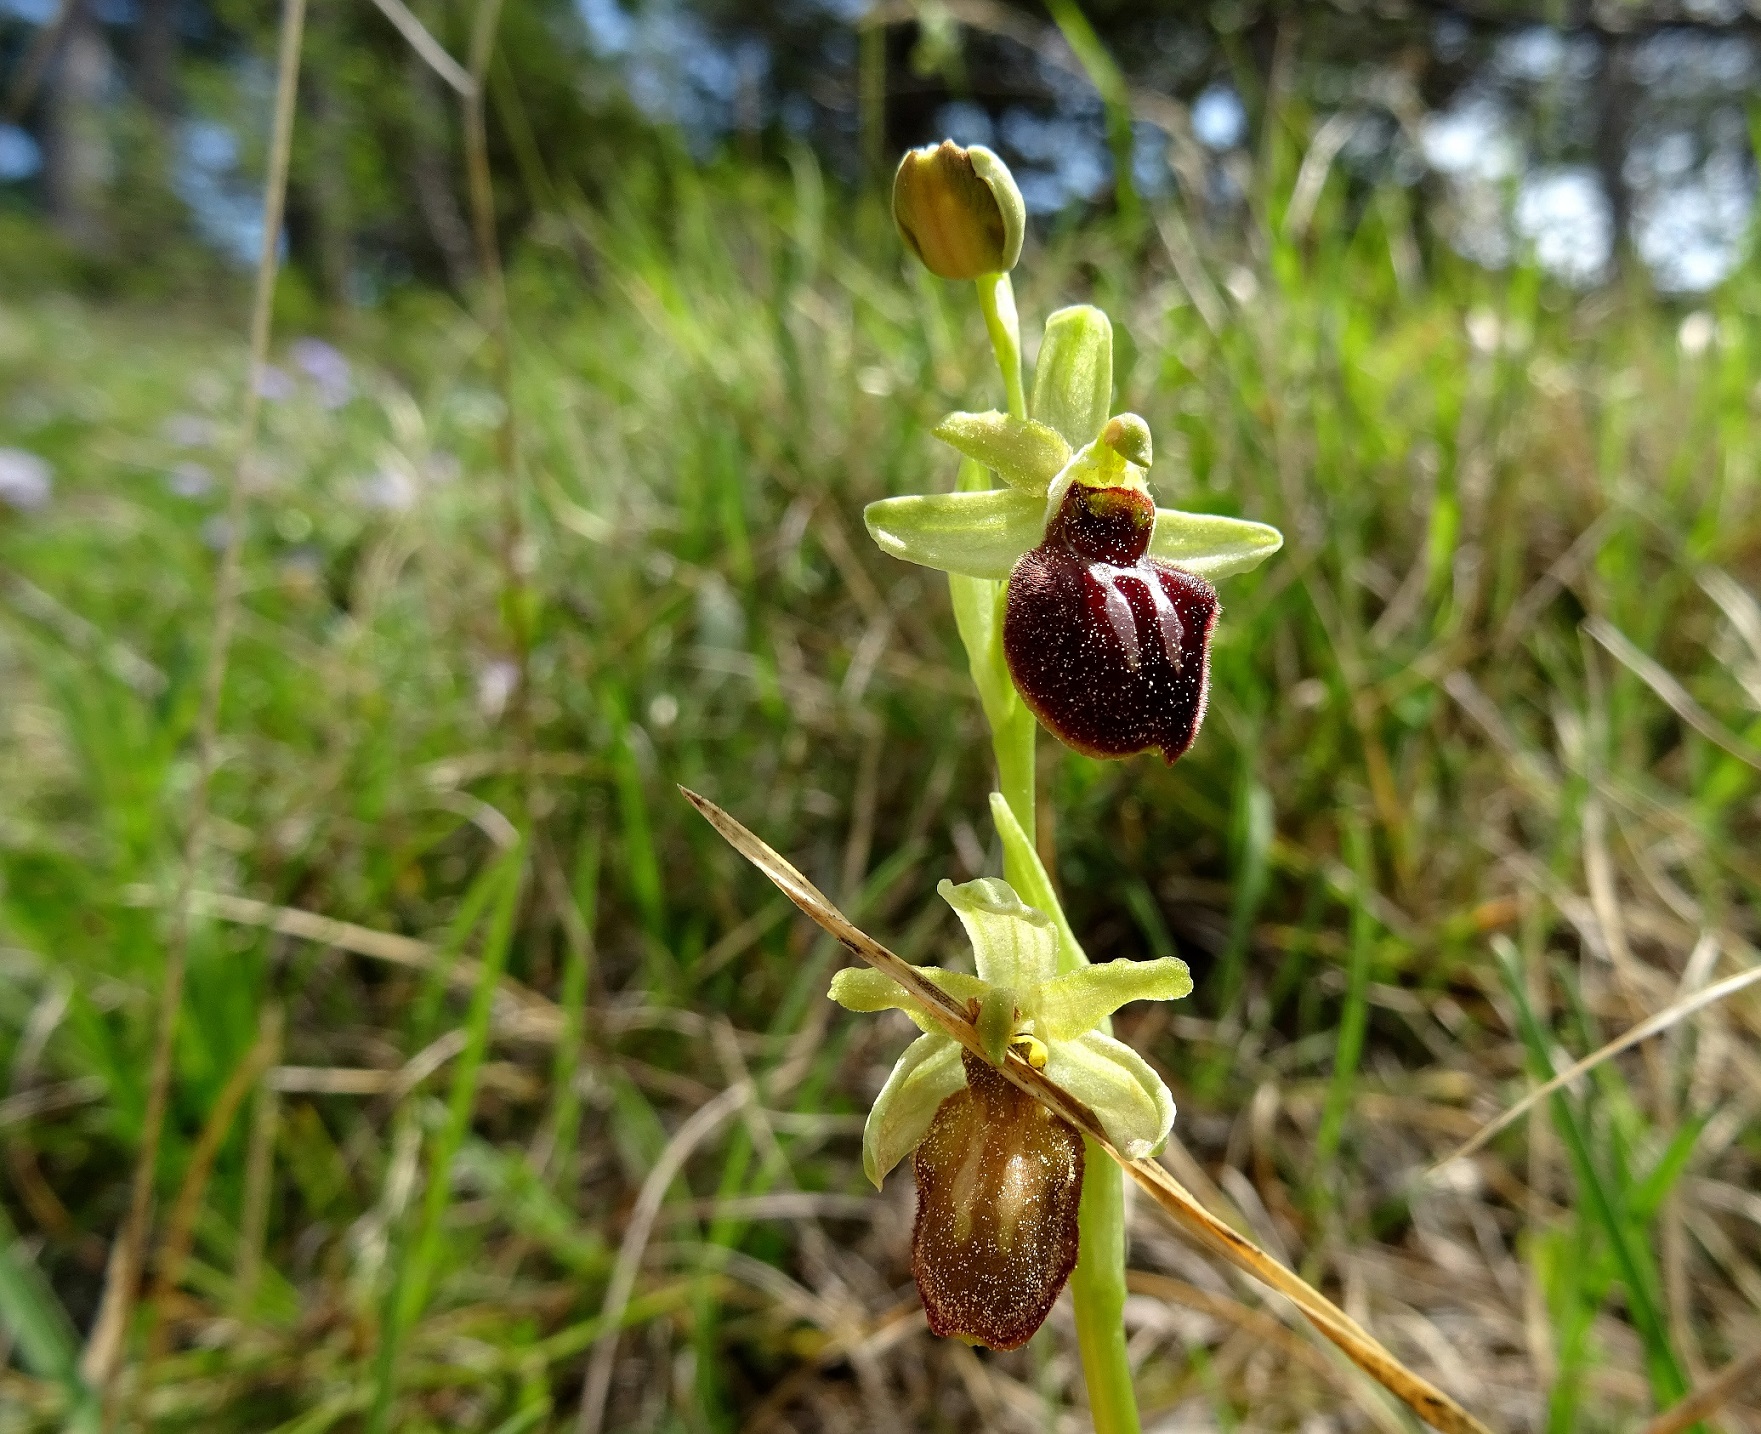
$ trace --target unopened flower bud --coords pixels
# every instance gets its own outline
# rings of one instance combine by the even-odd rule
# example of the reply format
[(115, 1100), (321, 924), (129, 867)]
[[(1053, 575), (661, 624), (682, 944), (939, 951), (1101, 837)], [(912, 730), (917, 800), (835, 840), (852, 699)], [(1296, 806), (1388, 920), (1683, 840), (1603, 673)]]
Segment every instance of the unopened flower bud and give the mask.
[(1011, 270), (1020, 256), (1025, 226), (1025, 203), (1006, 165), (984, 145), (964, 148), (948, 141), (911, 150), (902, 159), (893, 184), (894, 218), (906, 243), (931, 272), (946, 280), (967, 280)]

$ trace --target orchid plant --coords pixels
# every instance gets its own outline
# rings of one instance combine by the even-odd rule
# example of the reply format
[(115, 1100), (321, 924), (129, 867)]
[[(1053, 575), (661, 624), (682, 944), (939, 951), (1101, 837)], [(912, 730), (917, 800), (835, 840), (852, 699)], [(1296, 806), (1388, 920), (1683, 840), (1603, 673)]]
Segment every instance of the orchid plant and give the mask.
[(1034, 850), (1036, 725), (1088, 757), (1119, 758), (1156, 749), (1170, 764), (1190, 747), (1208, 699), (1210, 639), (1220, 610), (1213, 580), (1249, 570), (1281, 547), (1281, 534), (1265, 524), (1157, 507), (1149, 491), (1153, 436), (1141, 416), (1113, 413), (1112, 327), (1105, 313), (1087, 305), (1061, 309), (1047, 320), (1029, 392), (1023, 382), (1019, 325), (1009, 273), (1020, 256), (1026, 211), (1008, 168), (990, 150), (947, 143), (908, 152), (894, 182), (894, 215), (908, 248), (939, 278), (974, 281), (1005, 389), (1005, 411), (950, 413), (933, 431), (962, 456), (954, 491), (889, 498), (867, 507), (866, 527), (885, 553), (949, 573), (953, 609), (989, 727), (1001, 790), (990, 803), (1004, 850), (1004, 877), (939, 887), (971, 938), (977, 975), (925, 969), (921, 974), (970, 1013), (985, 1059), (952, 1040), (909, 993), (879, 969), (840, 971), (829, 994), (851, 1010), (903, 1009), (925, 1031), (901, 1056), (867, 1118), (863, 1161), (875, 1184), (913, 1150), (918, 1196), (912, 1266), (932, 1331), (1006, 1349), (1028, 1340), (1070, 1280), (1081, 1356), (1097, 1434), (1139, 1429), (1124, 1335), (1124, 1214), (1121, 1170), (1071, 1126), (996, 1072), (1011, 1050), (1090, 1111), (1112, 1145), (1131, 1159), (1159, 1151), (1173, 1126), (1174, 1102), (1154, 1069), (1110, 1033), (1109, 1015), (1130, 1000), (1180, 998), (1192, 989), (1185, 965), (1174, 958), (1089, 965)]
[(1010, 272), (1021, 254), (1025, 208), (1006, 166), (989, 150), (946, 143), (908, 152), (894, 181), (894, 216), (909, 248), (939, 278), (974, 281), (1006, 394), (1006, 411), (949, 414), (934, 431), (962, 456), (953, 492), (894, 497), (868, 506), (867, 529), (886, 553), (947, 572), (954, 614), (990, 733), (999, 783), (989, 805), (1002, 850), (1003, 876), (938, 888), (967, 931), (977, 973), (911, 966), (850, 922), (798, 869), (705, 796), (680, 789), (714, 829), (864, 966), (838, 972), (828, 994), (852, 1011), (902, 1010), (923, 1032), (902, 1054), (870, 1111), (864, 1134), (864, 1169), (875, 1185), (911, 1154), (918, 1197), (912, 1267), (932, 1332), (1007, 1350), (1029, 1341), (1068, 1284), (1095, 1434), (1139, 1434), (1125, 1334), (1125, 1173), (1200, 1244), (1281, 1294), (1347, 1357), (1443, 1434), (1489, 1434), (1485, 1424), (1399, 1361), (1324, 1295), (1209, 1212), (1154, 1159), (1172, 1131), (1174, 1103), (1155, 1069), (1111, 1034), (1110, 1015), (1129, 1001), (1179, 999), (1192, 989), (1186, 966), (1175, 958), (1091, 965), (1064, 914), (1035, 842), (1035, 745), (1039, 725), (1085, 756), (1116, 759), (1154, 750), (1173, 763), (1197, 737), (1208, 699), (1210, 641), (1220, 613), (1214, 581), (1252, 568), (1282, 546), (1280, 533), (1263, 524), (1157, 507), (1148, 491), (1153, 439), (1142, 417), (1112, 413), (1112, 332), (1105, 314), (1087, 305), (1060, 310), (1047, 320), (1028, 400)]

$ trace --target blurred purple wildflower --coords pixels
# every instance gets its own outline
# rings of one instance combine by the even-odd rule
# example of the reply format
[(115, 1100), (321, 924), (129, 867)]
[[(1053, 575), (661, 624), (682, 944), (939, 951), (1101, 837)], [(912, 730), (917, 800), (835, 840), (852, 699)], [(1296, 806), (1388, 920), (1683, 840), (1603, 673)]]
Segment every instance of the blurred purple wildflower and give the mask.
[(353, 395), (352, 371), (348, 360), (338, 349), (321, 339), (303, 338), (292, 344), (291, 351), (294, 364), (313, 381), (321, 405), (327, 409), (341, 408)]
[(216, 426), (212, 420), (202, 416), (185, 412), (170, 414), (163, 423), (162, 431), (165, 441), (175, 446), (190, 448), (212, 446), (216, 436)]
[(387, 464), (371, 476), (361, 480), (358, 491), (361, 503), (366, 507), (387, 512), (406, 512), (414, 507), (418, 496), (418, 486), (413, 474), (402, 467)]
[(24, 512), (36, 512), (47, 506), (52, 494), (52, 467), (47, 461), (35, 454), (17, 448), (0, 448), (0, 504)]
[(186, 460), (175, 465), (167, 475), (167, 486), (174, 495), (192, 500), (204, 496), (212, 490), (214, 482), (211, 471), (202, 464)]
[(282, 402), (291, 398), (295, 391), (294, 381), (286, 371), (274, 365), (266, 365), (257, 379), (257, 391), (260, 397), (272, 402)]

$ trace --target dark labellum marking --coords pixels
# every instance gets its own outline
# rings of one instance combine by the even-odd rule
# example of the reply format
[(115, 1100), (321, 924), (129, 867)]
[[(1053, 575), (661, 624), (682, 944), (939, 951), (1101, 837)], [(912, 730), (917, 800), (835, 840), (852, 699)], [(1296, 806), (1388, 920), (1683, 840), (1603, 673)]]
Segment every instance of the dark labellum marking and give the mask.
[(1078, 1260), (1078, 1210), (1083, 1174), (1083, 1145), (1079, 1132), (967, 1051), (962, 1055), (968, 1085), (943, 1102), (914, 1159), (919, 1202), (913, 1234), (913, 1270), (931, 1330), (939, 1336), (963, 1337), (1003, 1351), (1025, 1343), (1045, 1319)]
[(1068, 745), (1093, 757), (1114, 758), (1158, 748), (1170, 764), (1188, 749), (1202, 721), (1208, 694), (1210, 636), (1219, 610), (1215, 589), (1204, 579), (1147, 556), (1155, 509), (1147, 494), (1130, 488), (1094, 488), (1072, 483), (1040, 546), (1020, 558), (1009, 578), (1004, 628), (1004, 651), (1017, 689), (1042, 723)]

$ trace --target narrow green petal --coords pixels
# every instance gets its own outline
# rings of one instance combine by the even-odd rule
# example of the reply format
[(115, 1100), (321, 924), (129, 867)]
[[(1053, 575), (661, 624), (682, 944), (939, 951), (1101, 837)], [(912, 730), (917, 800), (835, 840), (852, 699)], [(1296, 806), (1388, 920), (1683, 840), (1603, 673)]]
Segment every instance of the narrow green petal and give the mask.
[(1194, 514), (1158, 507), (1149, 555), (1211, 580), (1249, 571), (1283, 546), (1283, 535), (1271, 525), (1216, 515)]
[[(925, 1015), (919, 1002), (888, 976), (872, 967), (857, 966), (842, 969), (835, 974), (828, 992), (829, 998), (852, 1011), (869, 1013), (892, 1009), (903, 1010), (923, 1031), (933, 1031), (941, 1029)], [(919, 971), (926, 979), (962, 1003), (974, 998), (983, 999), (985, 984), (973, 975), (925, 967)]]
[(1119, 959), (1073, 971), (1049, 981), (1034, 994), (1032, 1010), (1026, 1013), (1035, 1020), (1034, 1033), (1046, 1041), (1069, 1040), (1094, 1029), (1123, 1004), (1139, 1000), (1172, 1000), (1182, 998), (1192, 991), (1192, 982), (1186, 964), (1173, 956), (1145, 961)]
[(901, 1056), (876, 1100), (865, 1126), (863, 1155), (865, 1174), (878, 1189), (889, 1171), (922, 1140), (943, 1101), (965, 1085), (960, 1046), (943, 1033), (929, 1033), (918, 1038)]
[(1043, 498), (1052, 480), (1071, 459), (1071, 447), (1056, 430), (1044, 424), (1016, 418), (1000, 411), (980, 413), (955, 412), (948, 415), (933, 430), (934, 435), (966, 456), (998, 474), (1013, 487)]
[(969, 492), (911, 495), (879, 500), (867, 506), (863, 515), (872, 539), (884, 552), (909, 562), (971, 577), (1006, 579), (1020, 556), (1040, 543), (1045, 530), (1044, 500), (1012, 488)]
[(1087, 956), (1069, 925), (1055, 894), (1049, 877), (1035, 849), (1000, 792), (990, 794), (990, 811), (1004, 849), (1006, 874), (1012, 878), (1026, 904), (1050, 913), (1059, 932), (1060, 946), (1058, 969), (1068, 971), (1089, 965)]
[(1100, 434), (1110, 411), (1113, 378), (1112, 329), (1107, 315), (1093, 306), (1081, 305), (1058, 310), (1048, 318), (1035, 370), (1030, 410), (1033, 420), (1056, 429), (1076, 449), (1092, 441)]
[(1050, 1043), (1045, 1074), (1051, 1081), (1091, 1109), (1108, 1136), (1127, 1158), (1135, 1159), (1154, 1154), (1167, 1139), (1175, 1115), (1173, 1099), (1158, 1076), (1132, 1048), (1110, 1037), (1092, 1030), (1074, 1040)]
[(1047, 915), (1022, 903), (1009, 883), (995, 878), (983, 878), (956, 886), (944, 878), (937, 890), (959, 917), (973, 944), (979, 978), (989, 985), (1024, 991), (1050, 979), (1055, 974), (1058, 945), (1058, 930)]

